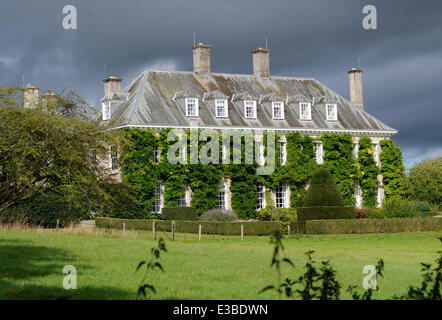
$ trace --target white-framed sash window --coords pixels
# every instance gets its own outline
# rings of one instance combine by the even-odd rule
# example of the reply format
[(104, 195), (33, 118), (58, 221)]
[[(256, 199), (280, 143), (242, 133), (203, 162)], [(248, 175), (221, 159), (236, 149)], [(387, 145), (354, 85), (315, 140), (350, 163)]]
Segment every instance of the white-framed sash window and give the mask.
[(198, 99), (196, 98), (187, 98), (185, 99), (186, 111), (186, 116), (193, 117), (198, 117), (199, 113), (199, 108)]
[(299, 104), (300, 108), (300, 120), (311, 120), (311, 103), (304, 103), (302, 102)]
[(248, 119), (253, 119), (257, 118), (256, 101), (249, 100), (245, 100), (244, 103), (244, 110), (245, 118)]

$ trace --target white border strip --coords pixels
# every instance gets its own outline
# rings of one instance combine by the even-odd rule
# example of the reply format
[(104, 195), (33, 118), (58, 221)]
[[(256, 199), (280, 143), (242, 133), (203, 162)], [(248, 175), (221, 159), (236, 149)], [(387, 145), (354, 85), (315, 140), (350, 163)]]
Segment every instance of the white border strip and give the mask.
[[(274, 131), (292, 131), (297, 132), (320, 133), (331, 133), (335, 132), (344, 133), (363, 134), (386, 135), (393, 135), (399, 132), (396, 130), (369, 130), (347, 129), (320, 129), (298, 128), (291, 128), (257, 127), (219, 127), (199, 126), (195, 128), (201, 129), (218, 130), (252, 130), (257, 131), (261, 130)], [(158, 128), (165, 129), (169, 128), (176, 129), (191, 129), (191, 126), (177, 126), (155, 125), (123, 125), (116, 127), (110, 129), (112, 130), (116, 129), (131, 128), (131, 127), (138, 128), (148, 128), (153, 129)]]

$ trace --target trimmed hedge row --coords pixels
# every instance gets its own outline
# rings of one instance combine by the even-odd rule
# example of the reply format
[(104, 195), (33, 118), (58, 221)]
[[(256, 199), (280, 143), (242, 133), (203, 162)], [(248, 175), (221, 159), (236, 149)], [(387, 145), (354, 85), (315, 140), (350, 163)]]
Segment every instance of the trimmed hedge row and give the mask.
[(316, 206), (314, 207), (301, 207), (297, 209), (297, 218), (299, 222), (310, 220), (331, 219), (351, 219), (355, 217), (354, 207), (338, 206)]
[(432, 231), (442, 231), (442, 218), (386, 218), (382, 219), (350, 219), (328, 220), (316, 220), (306, 221), (306, 234), (350, 234), (355, 233), (359, 234), (372, 233), (386, 233), (409, 232)]
[[(279, 222), (257, 221), (243, 222), (206, 221), (189, 221), (177, 220), (175, 223), (176, 232), (187, 233), (198, 233), (198, 226), (201, 225), (203, 234), (234, 235), (241, 235), (241, 223), (244, 227), (244, 231), (245, 235), (269, 235), (276, 231), (282, 231), (282, 224)], [(171, 232), (171, 220), (156, 220), (134, 219), (97, 218), (95, 218), (96, 226), (100, 228), (107, 228), (122, 229), (124, 222), (126, 226), (126, 229), (143, 230), (152, 230), (152, 226), (154, 221), (156, 222), (156, 230)]]
[(166, 207), (161, 210), (163, 210), (162, 215), (163, 216), (165, 220), (189, 220), (193, 221), (198, 219), (197, 209), (194, 207)]

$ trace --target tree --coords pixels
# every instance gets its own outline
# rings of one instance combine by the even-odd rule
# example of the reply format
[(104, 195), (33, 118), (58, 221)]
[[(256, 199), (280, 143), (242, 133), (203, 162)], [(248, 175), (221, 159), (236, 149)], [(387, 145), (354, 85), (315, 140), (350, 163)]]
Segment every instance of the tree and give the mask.
[[(56, 193), (68, 189), (71, 197), (91, 198), (106, 193), (104, 186), (107, 182), (107, 174), (100, 164), (100, 159), (108, 154), (108, 146), (117, 143), (117, 136), (115, 132), (109, 130), (87, 116), (87, 105), (83, 99), (71, 91), (64, 91), (56, 95), (52, 95), (50, 100), (43, 104), (39, 104), (35, 109), (24, 109), (19, 106), (23, 98), (23, 89), (11, 87), (0, 87), (0, 212), (11, 206), (28, 202), (39, 196), (51, 192)], [(88, 193), (88, 197), (83, 196)]]
[(432, 205), (442, 207), (442, 157), (438, 157), (436, 158), (424, 160), (414, 165), (409, 171), (407, 178), (407, 191), (410, 198), (416, 200), (427, 201)]
[(402, 153), (399, 147), (395, 146), (394, 142), (390, 139), (385, 139), (380, 142), (382, 150), (380, 157), (381, 162), (382, 166), (381, 169), (381, 173), (383, 177), (383, 182), (385, 193), (385, 201), (393, 198), (402, 198), (404, 194), (405, 176), (405, 168), (402, 161)]

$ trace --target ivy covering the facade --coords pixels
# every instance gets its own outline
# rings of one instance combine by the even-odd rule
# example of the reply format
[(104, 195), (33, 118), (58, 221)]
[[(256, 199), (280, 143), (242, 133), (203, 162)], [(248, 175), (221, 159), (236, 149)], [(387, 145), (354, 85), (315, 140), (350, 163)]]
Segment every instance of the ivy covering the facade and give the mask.
[(374, 159), (374, 148), (371, 139), (368, 137), (361, 137), (359, 140), (358, 163), (358, 175), (361, 187), (363, 199), (364, 199), (363, 204), (368, 207), (374, 207), (377, 205), (377, 201), (376, 197), (377, 195), (376, 190), (378, 182), (379, 167), (377, 165)]
[(405, 177), (405, 168), (403, 164), (402, 153), (399, 147), (395, 146), (394, 142), (391, 139), (381, 140), (380, 144), (382, 151), (380, 154), (380, 158), (382, 165), (381, 169), (381, 173), (383, 177), (383, 185), (385, 193), (385, 200), (393, 198), (400, 198), (404, 195)]
[(330, 170), (330, 171), (333, 176), (344, 199), (344, 205), (352, 205), (355, 203), (354, 194), (355, 193), (354, 182), (356, 179), (356, 160), (353, 156), (353, 140), (351, 134), (344, 134), (340, 135), (334, 134), (324, 134), (318, 139), (323, 142), (324, 156), (324, 167)]
[[(199, 214), (218, 207), (218, 194), (224, 179), (230, 179), (231, 207), (240, 219), (257, 218), (256, 208), (258, 197), (256, 185), (259, 180), (265, 185), (267, 196), (270, 190), (275, 190), (281, 182), (286, 182), (290, 187), (290, 206), (294, 208), (302, 206), (306, 187), (315, 170), (320, 166), (328, 168), (333, 175), (344, 198), (345, 205), (354, 204), (354, 180), (360, 180), (365, 206), (376, 206), (376, 187), (379, 170), (373, 158), (373, 147), (370, 138), (362, 137), (359, 141), (359, 159), (353, 159), (353, 142), (351, 134), (325, 134), (314, 140), (322, 140), (324, 151), (324, 162), (321, 166), (316, 163), (312, 136), (290, 133), (285, 136), (285, 140), (281, 140), (281, 136), (276, 135), (275, 162), (275, 170), (271, 175), (259, 176), (255, 173), (258, 166), (256, 161), (246, 164), (244, 160), (246, 155), (245, 138), (241, 140), (241, 164), (232, 164), (233, 139), (230, 140), (231, 151), (224, 156), (230, 157), (230, 164), (222, 164), (222, 142), (220, 132), (209, 135), (205, 142), (199, 141), (199, 152), (213, 139), (218, 139), (218, 155), (219, 163), (203, 164), (199, 159), (197, 163), (168, 163), (167, 152), (176, 141), (167, 141), (169, 129), (158, 131), (136, 128), (122, 130), (123, 134), (120, 161), (124, 180), (132, 184), (145, 211), (145, 217), (152, 217), (151, 207), (155, 202), (155, 189), (161, 180), (164, 187), (164, 206), (169, 207), (177, 206), (177, 199), (182, 195), (186, 185), (192, 190), (191, 205), (196, 207)], [(387, 196), (401, 195), (403, 186), (400, 170), (394, 169), (402, 165), (400, 151), (388, 138), (383, 144), (381, 158), (385, 164), (382, 170)], [(286, 143), (286, 162), (283, 166), (280, 162), (280, 143)], [(194, 138), (186, 130), (184, 142)], [(154, 146), (159, 155), (160, 161), (154, 161)], [(263, 142), (266, 147), (267, 135), (264, 133)], [(216, 150), (210, 150), (209, 155), (215, 155)], [(190, 151), (186, 148), (188, 161)], [(266, 155), (268, 150), (264, 149)]]

